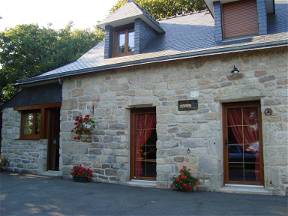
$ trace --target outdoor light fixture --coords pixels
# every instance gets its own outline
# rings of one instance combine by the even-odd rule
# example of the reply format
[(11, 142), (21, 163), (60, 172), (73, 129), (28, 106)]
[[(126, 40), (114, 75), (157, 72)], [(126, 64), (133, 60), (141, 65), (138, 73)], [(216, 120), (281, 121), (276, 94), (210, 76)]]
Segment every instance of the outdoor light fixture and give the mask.
[(234, 65), (233, 69), (231, 70), (231, 74), (236, 74), (240, 73), (239, 69)]

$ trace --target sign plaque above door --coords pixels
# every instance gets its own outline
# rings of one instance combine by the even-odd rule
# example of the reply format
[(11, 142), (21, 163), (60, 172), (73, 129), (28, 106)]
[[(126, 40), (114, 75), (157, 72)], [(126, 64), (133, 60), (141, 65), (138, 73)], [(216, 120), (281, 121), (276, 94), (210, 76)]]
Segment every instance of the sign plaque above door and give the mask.
[(198, 108), (198, 100), (184, 100), (182, 101), (178, 101), (178, 111), (182, 111), (197, 110)]

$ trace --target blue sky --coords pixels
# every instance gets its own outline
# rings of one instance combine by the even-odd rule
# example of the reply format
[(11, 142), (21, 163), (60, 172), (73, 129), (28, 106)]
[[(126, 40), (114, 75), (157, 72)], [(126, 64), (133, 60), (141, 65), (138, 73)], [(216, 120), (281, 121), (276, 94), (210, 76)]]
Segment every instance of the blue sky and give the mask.
[(118, 0), (0, 0), (0, 17), (3, 17), (0, 20), (0, 32), (6, 28), (12, 27), (18, 24), (25, 24), (36, 23), (42, 26), (46, 26), (50, 23), (53, 23), (52, 28), (58, 29), (64, 27), (68, 22), (73, 21), (75, 28), (79, 28), (83, 29), (92, 27), (107, 16), (111, 8)]

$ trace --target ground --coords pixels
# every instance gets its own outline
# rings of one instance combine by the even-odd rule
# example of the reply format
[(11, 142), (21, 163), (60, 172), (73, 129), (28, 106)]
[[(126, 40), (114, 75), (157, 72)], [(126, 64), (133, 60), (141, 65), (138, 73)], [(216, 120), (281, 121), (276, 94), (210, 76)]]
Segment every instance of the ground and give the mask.
[(30, 215), (39, 215), (43, 216), (48, 215), (52, 216), (73, 215), (131, 215), (155, 215), (159, 216), (164, 215), (232, 215), (257, 215), (262, 216), (281, 215), (286, 216), (288, 212), (287, 197), (256, 195), (246, 195), (203, 192), (184, 193), (169, 190), (145, 188), (138, 188), (112, 184), (94, 183), (77, 183), (70, 180), (59, 179), (29, 175), (23, 175), (0, 173), (0, 216), (21, 215), (21, 216)]

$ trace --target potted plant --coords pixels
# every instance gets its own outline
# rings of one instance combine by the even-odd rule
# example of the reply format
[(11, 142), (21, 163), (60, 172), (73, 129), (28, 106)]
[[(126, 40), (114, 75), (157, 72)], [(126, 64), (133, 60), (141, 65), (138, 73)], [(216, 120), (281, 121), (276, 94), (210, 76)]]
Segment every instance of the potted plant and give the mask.
[(0, 171), (2, 171), (8, 163), (8, 160), (6, 159), (7, 158), (2, 155), (0, 155)]
[(75, 140), (89, 141), (88, 136), (91, 135), (91, 132), (94, 127), (95, 129), (95, 123), (94, 119), (91, 118), (90, 115), (86, 115), (84, 116), (80, 115), (75, 117), (74, 127), (71, 132), (72, 132), (75, 134), (74, 139)]
[(93, 170), (88, 167), (84, 167), (86, 166), (79, 164), (81, 165), (77, 165), (73, 166), (71, 173), (72, 176), (74, 181), (79, 182), (87, 182), (91, 181), (91, 179), (93, 175)]
[(186, 169), (188, 168), (184, 166), (180, 171), (180, 174), (176, 177), (174, 177), (173, 182), (171, 186), (174, 190), (176, 190), (184, 192), (189, 192), (194, 190), (194, 188), (198, 183), (198, 179), (192, 176), (189, 169)]

